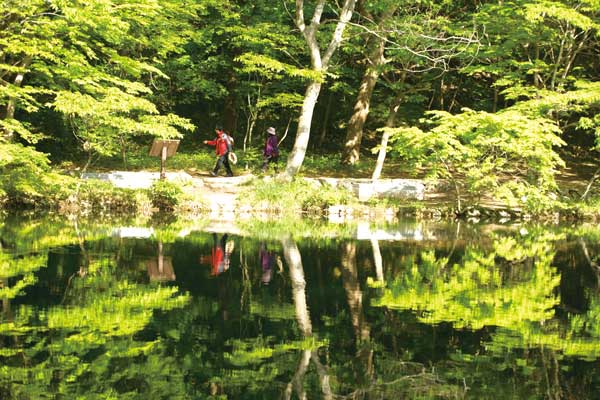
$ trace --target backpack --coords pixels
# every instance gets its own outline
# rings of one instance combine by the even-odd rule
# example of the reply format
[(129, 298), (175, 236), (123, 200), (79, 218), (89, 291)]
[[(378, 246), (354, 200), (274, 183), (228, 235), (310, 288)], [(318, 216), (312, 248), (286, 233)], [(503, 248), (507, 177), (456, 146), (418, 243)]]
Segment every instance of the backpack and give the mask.
[(227, 151), (230, 152), (232, 151), (233, 143), (234, 143), (234, 139), (229, 135), (224, 132), (222, 133), (222, 137), (225, 141), (227, 146)]

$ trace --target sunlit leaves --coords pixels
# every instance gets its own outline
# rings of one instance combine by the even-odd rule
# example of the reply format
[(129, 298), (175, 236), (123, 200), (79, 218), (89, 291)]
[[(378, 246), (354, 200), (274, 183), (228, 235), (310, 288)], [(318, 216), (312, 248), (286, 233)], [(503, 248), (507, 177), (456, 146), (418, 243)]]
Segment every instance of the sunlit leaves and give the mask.
[[(18, 108), (34, 113), (43, 107), (51, 106), (66, 116), (67, 124), (87, 149), (109, 156), (135, 135), (145, 135), (168, 138), (181, 137), (181, 130), (191, 130), (189, 121), (173, 116), (142, 121), (146, 114), (159, 115), (159, 111), (151, 99), (152, 93), (149, 85), (156, 79), (169, 79), (153, 56), (159, 53), (166, 57), (166, 49), (181, 51), (172, 45), (160, 47), (153, 38), (169, 36), (171, 42), (181, 44), (186, 31), (170, 30), (186, 25), (190, 10), (179, 10), (167, 0), (140, 0), (130, 1), (94, 0), (83, 5), (76, 2), (60, 1), (49, 3), (36, 0), (29, 3), (29, 8), (8, 2), (13, 17), (6, 19), (7, 28), (0, 36), (3, 52), (0, 76), (4, 79), (0, 96), (0, 104), (15, 101)], [(28, 125), (14, 123), (9, 127), (10, 120), (2, 124), (30, 142), (38, 140)], [(18, 73), (25, 73), (24, 86), (12, 81)], [(37, 103), (43, 97), (44, 105)], [(157, 24), (161, 26), (161, 31), (156, 29)]]
[(589, 17), (579, 12), (571, 6), (566, 5), (558, 1), (538, 1), (525, 5), (526, 12), (525, 14), (528, 20), (536, 22), (542, 22), (546, 18), (553, 18), (560, 21), (568, 23), (583, 30), (593, 29), (598, 29), (599, 25), (596, 23)]
[(543, 193), (555, 187), (554, 178), (555, 169), (563, 164), (553, 149), (565, 143), (556, 135), (559, 131), (553, 121), (542, 117), (526, 115), (518, 110), (507, 109), (496, 114), (463, 109), (463, 113), (454, 115), (444, 112), (432, 112), (430, 119), (424, 121), (433, 127), (426, 131), (413, 127), (392, 129), (394, 149), (417, 167), (426, 167), (429, 175), (433, 178), (449, 179), (461, 188), (455, 187), (456, 195), (460, 200), (461, 192), (476, 196), (488, 194), (510, 193), (510, 180), (537, 187)]

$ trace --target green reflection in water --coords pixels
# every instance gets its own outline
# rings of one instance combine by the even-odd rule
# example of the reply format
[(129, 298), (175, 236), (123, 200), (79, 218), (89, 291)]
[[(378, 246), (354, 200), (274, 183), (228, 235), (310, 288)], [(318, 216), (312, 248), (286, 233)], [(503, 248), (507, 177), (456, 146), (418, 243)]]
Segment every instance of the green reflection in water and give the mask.
[(394, 242), (379, 241), (374, 233), (366, 240), (355, 240), (362, 230), (356, 225), (323, 225), (317, 220), (269, 223), (251, 221), (217, 230), (205, 221), (174, 221), (155, 226), (129, 221), (99, 225), (86, 221), (12, 219), (0, 223), (0, 273), (3, 308), (0, 320), (0, 398), (249, 398), (432, 398), (592, 398), (600, 387), (598, 379), (600, 294), (598, 285), (599, 233), (596, 228), (517, 228), (441, 226), (425, 224), (381, 227), (393, 231)]

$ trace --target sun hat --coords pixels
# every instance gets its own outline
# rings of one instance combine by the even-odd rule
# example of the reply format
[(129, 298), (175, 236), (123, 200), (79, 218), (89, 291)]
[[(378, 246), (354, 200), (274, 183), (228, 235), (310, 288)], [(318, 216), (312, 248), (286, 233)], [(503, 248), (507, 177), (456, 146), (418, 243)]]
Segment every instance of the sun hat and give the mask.
[(267, 130), (267, 134), (268, 133), (272, 135), (275, 135), (276, 133), (275, 128), (271, 127), (270, 126)]
[(237, 164), (238, 160), (238, 159), (235, 153), (231, 152), (228, 153), (228, 158), (230, 162), (234, 164), (234, 165)]

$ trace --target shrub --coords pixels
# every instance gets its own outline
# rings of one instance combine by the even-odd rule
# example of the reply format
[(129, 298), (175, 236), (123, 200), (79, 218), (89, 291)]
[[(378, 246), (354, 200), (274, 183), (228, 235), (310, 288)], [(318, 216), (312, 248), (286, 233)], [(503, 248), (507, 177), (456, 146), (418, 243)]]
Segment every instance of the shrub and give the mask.
[(152, 205), (162, 211), (173, 211), (178, 204), (183, 193), (179, 185), (165, 180), (157, 180), (149, 190), (149, 195)]

